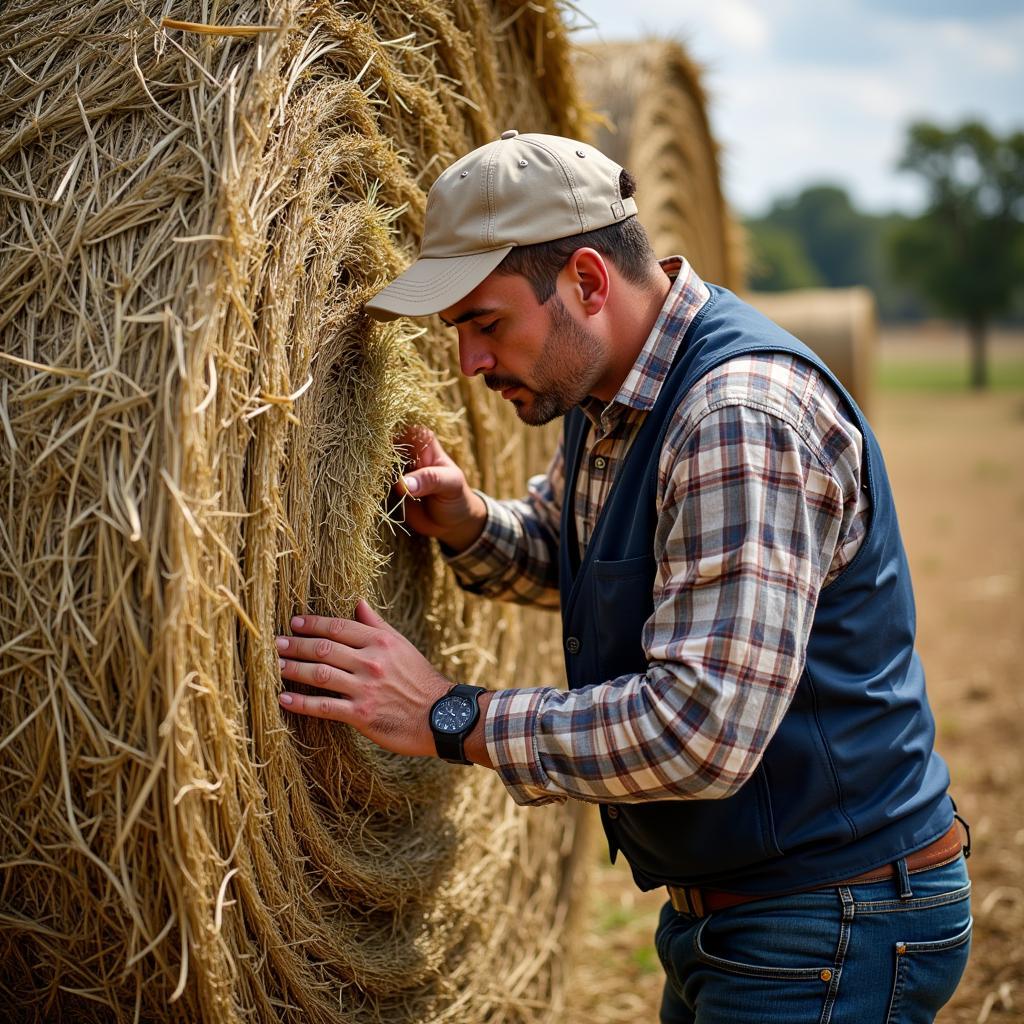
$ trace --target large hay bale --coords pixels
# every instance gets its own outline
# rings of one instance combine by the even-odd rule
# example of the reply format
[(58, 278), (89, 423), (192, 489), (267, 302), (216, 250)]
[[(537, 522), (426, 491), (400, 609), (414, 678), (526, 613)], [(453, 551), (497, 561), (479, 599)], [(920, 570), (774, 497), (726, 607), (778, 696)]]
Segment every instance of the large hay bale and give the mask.
[(593, 133), (596, 146), (633, 173), (638, 182), (637, 201), (639, 215), (659, 256), (682, 252), (704, 278), (735, 289), (742, 284), (743, 265), (740, 228), (728, 211), (721, 187), (718, 146), (710, 128), (707, 96), (701, 83), (701, 72), (677, 41), (651, 38), (636, 42), (596, 44), (581, 47), (576, 59), (582, 95), (600, 119)]
[(875, 369), (878, 333), (876, 304), (873, 293), (865, 287), (827, 289), (799, 289), (786, 292), (765, 292), (748, 294), (743, 297), (770, 318), (811, 347), (829, 366), (864, 411), (870, 411)]
[(172, 14), (185, 22), (266, 27), (248, 35), (159, 28), (167, 3), (108, 0), (73, 5), (11, 0), (0, 15), (0, 333), (0, 603), (0, 1018), (54, 1021), (521, 1021), (560, 1018), (560, 950), (575, 850), (573, 815), (517, 812), (492, 773), (384, 754), (349, 729), (281, 715), (275, 637), (296, 609), (342, 614), (366, 594), (449, 675), (490, 685), (552, 680), (558, 666), (557, 621), (475, 601), (457, 592), (432, 546), (391, 529), (382, 511), (399, 459), (390, 438), (409, 421), (434, 425), (483, 488), (510, 494), (545, 460), (551, 436), (524, 430), (498, 398), (458, 380), (451, 335), (369, 322), (360, 307), (380, 280), (403, 266), (421, 229), (427, 185), (450, 159), (512, 127), (573, 134), (578, 123), (559, 10), (510, 0), (178, 2)]

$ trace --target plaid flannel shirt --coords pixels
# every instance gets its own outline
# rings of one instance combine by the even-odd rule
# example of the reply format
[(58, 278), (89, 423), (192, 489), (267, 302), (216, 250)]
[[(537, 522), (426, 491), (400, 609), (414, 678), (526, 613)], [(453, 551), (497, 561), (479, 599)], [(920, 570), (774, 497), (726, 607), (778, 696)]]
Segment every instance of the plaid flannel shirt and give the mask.
[[(730, 360), (709, 374), (683, 398), (673, 417), (659, 461), (654, 612), (642, 630), (647, 672), (603, 681), (569, 692), (545, 685), (497, 691), (485, 718), (485, 742), (495, 767), (516, 803), (533, 804), (567, 798), (608, 802), (729, 796), (751, 775), (791, 700), (801, 674), (819, 590), (840, 573), (860, 546), (869, 519), (868, 495), (861, 485), (861, 434), (843, 410), (837, 392), (810, 366), (787, 354), (760, 354)], [(688, 324), (710, 296), (707, 287), (685, 261), (675, 256), (661, 265), (674, 281), (657, 322), (618, 394), (607, 406), (590, 397), (581, 406), (592, 423), (572, 500), (580, 544), (584, 549), (631, 442), (656, 400)], [(546, 473), (529, 481), (527, 498), (502, 502), (483, 495), (489, 513), (483, 534), (468, 550), (447, 558), (463, 588), (494, 598), (558, 608), (558, 550), (565, 463), (560, 444)]]

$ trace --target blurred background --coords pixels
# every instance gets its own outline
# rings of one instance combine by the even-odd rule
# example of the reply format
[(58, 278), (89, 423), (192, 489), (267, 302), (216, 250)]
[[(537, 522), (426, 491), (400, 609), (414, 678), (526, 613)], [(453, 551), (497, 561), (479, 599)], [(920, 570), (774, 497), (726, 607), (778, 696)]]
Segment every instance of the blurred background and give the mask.
[[(823, 354), (866, 410), (885, 451), (915, 582), (920, 647), (927, 671), (940, 751), (950, 765), (955, 799), (973, 826), (974, 946), (965, 982), (939, 1019), (946, 1024), (1024, 1021), (1024, 782), (1021, 720), (1024, 709), (1024, 197), (1024, 4), (1007, 0), (763, 0), (614, 2), (582, 0), (571, 14), (585, 98), (598, 115), (594, 140), (639, 177), (641, 220), (652, 225), (659, 256), (681, 250), (706, 278), (732, 286)], [(595, 841), (593, 879), (582, 923), (571, 1019), (599, 1024), (656, 1020), (662, 976), (651, 939), (662, 896), (637, 892), (624, 865), (611, 866)]]

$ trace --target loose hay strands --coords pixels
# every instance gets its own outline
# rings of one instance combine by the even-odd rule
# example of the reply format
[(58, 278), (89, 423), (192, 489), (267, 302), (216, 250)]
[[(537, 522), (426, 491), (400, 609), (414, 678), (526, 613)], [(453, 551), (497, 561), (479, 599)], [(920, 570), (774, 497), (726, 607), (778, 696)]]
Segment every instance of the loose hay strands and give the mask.
[(595, 145), (632, 172), (638, 181), (637, 200), (639, 215), (659, 256), (682, 252), (704, 278), (735, 289), (740, 286), (744, 273), (740, 229), (729, 213), (721, 190), (718, 146), (711, 131), (706, 93), (701, 83), (701, 73), (678, 42), (662, 39), (648, 39), (632, 43), (593, 44), (581, 48), (576, 60), (584, 99), (598, 116)]
[(239, 38), (252, 38), (262, 34), (280, 31), (281, 25), (267, 26), (239, 25), (215, 25), (182, 21), (164, 17), (160, 21), (160, 28), (206, 35), (227, 36)]
[(162, 4), (104, 0), (79, 6), (20, 0), (0, 13), (0, 350), (0, 482), (5, 505), (0, 525), (0, 1006), (24, 1020), (557, 1022), (561, 1012), (561, 944), (576, 865), (575, 816), (514, 809), (493, 775), (384, 754), (350, 730), (282, 716), (274, 638), (294, 611), (344, 612), (366, 594), (449, 675), (491, 685), (555, 680), (559, 656), (555, 621), (481, 603), (457, 591), (433, 548), (388, 523), (384, 504), (400, 459), (390, 439), (407, 422), (433, 425), (479, 486), (510, 495), (544, 462), (551, 436), (523, 430), (493, 394), (458, 381), (450, 336), (368, 321), (360, 304), (406, 261), (422, 227), (426, 185), (449, 160), (510, 126), (576, 134), (576, 106), (558, 9), (510, 2), (276, 3), (175, 4), (176, 24), (281, 27), (249, 39), (159, 28)]

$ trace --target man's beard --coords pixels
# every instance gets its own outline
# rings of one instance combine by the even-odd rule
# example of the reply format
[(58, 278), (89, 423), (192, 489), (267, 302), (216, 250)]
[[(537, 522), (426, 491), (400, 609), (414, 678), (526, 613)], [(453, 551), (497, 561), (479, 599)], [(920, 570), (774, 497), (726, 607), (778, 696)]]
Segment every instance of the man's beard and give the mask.
[(602, 368), (602, 350), (598, 338), (573, 318), (556, 294), (551, 300), (551, 323), (539, 356), (533, 370), (534, 384), (529, 387), (517, 378), (485, 375), (485, 384), (494, 390), (522, 387), (533, 395), (532, 404), (513, 399), (518, 417), (528, 425), (541, 426), (566, 413), (585, 398), (596, 383)]

